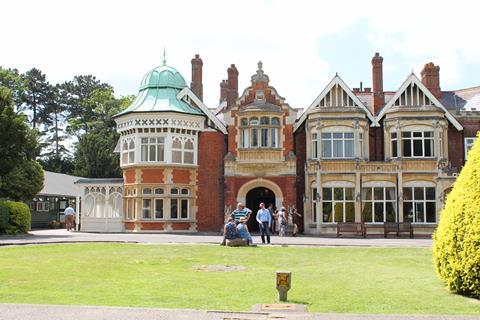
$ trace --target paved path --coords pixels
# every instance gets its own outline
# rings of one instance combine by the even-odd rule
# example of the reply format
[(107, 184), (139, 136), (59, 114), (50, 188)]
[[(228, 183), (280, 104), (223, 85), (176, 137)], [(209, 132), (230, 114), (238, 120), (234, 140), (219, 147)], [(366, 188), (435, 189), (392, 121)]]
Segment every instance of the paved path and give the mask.
[(119, 307), (100, 307), (78, 306), (39, 305), (17, 304), (0, 304), (0, 319), (5, 320), (123, 320), (179, 320), (183, 319), (196, 320), (256, 320), (279, 319), (331, 320), (432, 320), (478, 320), (480, 317), (458, 316), (438, 316), (386, 315), (365, 315), (343, 314), (318, 314), (296, 313), (270, 313), (209, 311), (178, 309), (139, 308)]
[[(45, 230), (31, 231), (28, 235), (18, 236), (0, 236), (0, 245), (40, 244), (47, 243), (92, 242), (159, 243), (166, 243), (213, 244), (218, 244), (223, 240), (221, 236), (213, 234), (173, 234), (159, 233), (155, 234), (141, 233), (97, 233), (71, 232), (61, 229)], [(272, 245), (281, 246), (279, 245), (312, 246), (352, 246), (375, 247), (432, 247), (432, 239), (386, 238), (342, 238), (301, 236), (297, 237), (284, 237), (272, 236)], [(254, 243), (261, 243), (260, 236), (254, 236)]]

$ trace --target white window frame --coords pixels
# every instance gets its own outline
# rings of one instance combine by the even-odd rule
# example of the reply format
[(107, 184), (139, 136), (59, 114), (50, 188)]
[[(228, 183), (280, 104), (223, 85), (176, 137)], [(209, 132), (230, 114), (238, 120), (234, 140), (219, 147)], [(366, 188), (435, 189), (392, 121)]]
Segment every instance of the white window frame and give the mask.
[[(325, 224), (329, 224), (341, 222), (346, 222), (346, 211), (347, 203), (353, 204), (354, 212), (353, 223), (355, 220), (355, 187), (337, 187), (323, 186), (322, 189), (322, 222)], [(342, 203), (343, 207), (342, 216), (342, 221), (335, 221), (335, 205), (338, 203)], [(331, 213), (330, 211), (332, 221), (325, 221), (324, 217), (325, 215), (323, 207), (328, 203), (331, 203)], [(343, 189), (343, 199), (335, 199), (335, 189)], [(330, 200), (325, 199), (324, 194), (324, 189), (331, 189), (332, 199)], [(352, 199), (346, 200), (346, 189), (352, 189)]]
[(275, 117), (263, 116), (259, 118), (255, 116), (256, 117), (244, 118), (240, 119), (239, 131), (240, 133), (239, 148), (248, 149), (246, 148), (265, 149), (273, 148), (277, 149), (280, 148), (280, 141), (279, 134), (281, 126), (279, 117)]
[(319, 133), (315, 132), (311, 134), (312, 140), (311, 138), (312, 143), (311, 158), (314, 159), (318, 159), (318, 134)]
[[(393, 208), (394, 212), (394, 221), (388, 221), (389, 222), (397, 222), (397, 210), (396, 191), (394, 187), (382, 186), (370, 186), (368, 187), (362, 187), (362, 218), (363, 222), (371, 224), (375, 224), (387, 222), (386, 215), (387, 207), (387, 203), (391, 204)], [(381, 221), (375, 221), (375, 212), (376, 208), (375, 204), (380, 204), (378, 203), (382, 204), (383, 212), (383, 217)], [(367, 203), (371, 204), (371, 219), (367, 222), (363, 217), (363, 211)], [(375, 189), (382, 189), (382, 199), (375, 199)], [(392, 189), (394, 198), (392, 199), (387, 199), (387, 189)], [(370, 189), (371, 199), (366, 199), (366, 191)]]
[[(355, 159), (355, 139), (353, 131), (322, 131), (320, 139), (321, 139), (322, 151), (321, 149), (322, 154), (321, 155), (323, 159)], [(335, 142), (340, 142), (342, 146), (342, 156), (336, 155), (334, 146)], [(351, 142), (352, 146), (352, 153), (350, 156), (346, 156), (346, 141)], [(327, 145), (326, 142), (330, 142), (330, 155), (326, 155), (326, 149)], [(342, 137), (335, 137), (333, 136), (341, 133)], [(349, 138), (345, 137), (346, 134), (352, 135)], [(326, 135), (330, 135), (330, 137), (326, 137)]]
[[(402, 157), (409, 158), (433, 158), (435, 155), (434, 131), (421, 130), (422, 131), (416, 130), (405, 130), (400, 133), (401, 137), (397, 137), (397, 141), (400, 140), (401, 144)], [(422, 155), (415, 155), (414, 150), (415, 152), (415, 141), (421, 141), (422, 149)], [(430, 139), (431, 147), (431, 155), (426, 156), (425, 147), (425, 141)], [(410, 155), (408, 156), (405, 155), (405, 141), (410, 141)], [(414, 137), (414, 133), (421, 133), (421, 137)], [(409, 133), (411, 137), (404, 137), (404, 133)], [(426, 132), (432, 135), (429, 137), (425, 137)]]
[(40, 202), (36, 202), (36, 211), (39, 212), (46, 212), (50, 211), (50, 202), (48, 201), (38, 201)]
[[(148, 136), (141, 136), (139, 140), (140, 140), (140, 162), (165, 162), (166, 152), (165, 148), (166, 144), (166, 136), (154, 136), (156, 137)], [(155, 156), (152, 161), (151, 156), (152, 146), (155, 151)], [(159, 151), (163, 149), (162, 157), (159, 156)], [(163, 140), (163, 142), (159, 141)]]
[[(420, 186), (414, 185), (416, 186), (404, 186), (402, 191), (404, 196), (403, 202), (404, 220), (406, 222), (410, 222), (405, 220), (406, 214), (407, 214), (406, 209), (407, 202), (412, 204), (411, 222), (414, 224), (437, 224), (437, 217), (436, 212), (437, 208), (436, 201), (436, 188), (432, 186)], [(435, 212), (434, 211), (435, 222), (427, 222), (427, 203), (433, 203)], [(423, 204), (424, 211), (423, 214), (423, 221), (417, 222), (417, 204)], [(423, 188), (423, 199), (415, 199), (415, 189)], [(426, 188), (433, 189), (434, 193), (433, 199), (427, 199), (426, 197), (427, 191), (426, 193)], [(412, 199), (405, 199), (405, 189), (411, 189)], [(410, 218), (410, 214), (409, 216), (406, 218)]]
[(464, 146), (465, 158), (465, 162), (467, 159), (468, 153), (471, 148), (475, 142), (477, 138), (475, 137), (467, 137), (465, 138), (464, 139)]

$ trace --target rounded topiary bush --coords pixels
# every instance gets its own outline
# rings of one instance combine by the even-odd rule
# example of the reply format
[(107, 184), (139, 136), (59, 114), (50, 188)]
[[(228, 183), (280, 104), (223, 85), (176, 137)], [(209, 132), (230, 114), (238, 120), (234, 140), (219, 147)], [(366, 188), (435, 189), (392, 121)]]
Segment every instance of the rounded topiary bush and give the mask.
[(0, 206), (4, 206), (8, 207), (9, 215), (9, 220), (7, 225), (5, 229), (5, 233), (10, 234), (14, 234), (27, 233), (30, 228), (31, 218), (29, 207), (24, 203), (20, 202), (8, 201), (3, 201), (5, 202), (0, 202)]
[(468, 155), (468, 160), (456, 181), (443, 209), (438, 227), (434, 235), (433, 251), (435, 268), (438, 275), (447, 285), (449, 289), (455, 292), (473, 297), (480, 298), (480, 134)]

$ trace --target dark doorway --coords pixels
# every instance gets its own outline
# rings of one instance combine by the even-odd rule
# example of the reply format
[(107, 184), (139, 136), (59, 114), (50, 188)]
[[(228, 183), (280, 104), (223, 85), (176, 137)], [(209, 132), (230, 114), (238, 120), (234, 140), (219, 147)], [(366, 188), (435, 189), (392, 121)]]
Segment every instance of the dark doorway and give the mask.
[(256, 215), (259, 209), (259, 205), (261, 202), (265, 202), (265, 207), (268, 208), (269, 204), (273, 204), (275, 207), (275, 195), (270, 189), (263, 187), (258, 187), (249, 191), (246, 196), (246, 204), (247, 208), (251, 209), (252, 213), (247, 225), (250, 231), (259, 231), (259, 227), (256, 221)]

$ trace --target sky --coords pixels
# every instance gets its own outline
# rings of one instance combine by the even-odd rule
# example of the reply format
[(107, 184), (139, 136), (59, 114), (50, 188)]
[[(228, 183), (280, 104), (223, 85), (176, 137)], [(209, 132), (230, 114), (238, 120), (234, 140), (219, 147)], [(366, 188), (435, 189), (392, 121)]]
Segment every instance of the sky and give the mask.
[(479, 25), (480, 1), (372, 1), (368, 0), (356, 1), (263, 1), (259, 0), (223, 1), (194, 0), (154, 1), (141, 0), (129, 1), (74, 0), (68, 1), (3, 0), (0, 22), (2, 33), (2, 44), (0, 48), (0, 66), (26, 71), (33, 67), (41, 69), (52, 84), (72, 80), (75, 75), (90, 74), (114, 86), (116, 96), (137, 94), (140, 81), (146, 72), (161, 64), (163, 50), (165, 46), (167, 64), (179, 70), (189, 85), (191, 80), (191, 58), (199, 53), (203, 61), (204, 101), (209, 108), (217, 107), (220, 93), (219, 83), (227, 77), (226, 69), (234, 62), (239, 72), (239, 92), (250, 85), (250, 77), (255, 73), (259, 59), (263, 62), (263, 68), (271, 83), (293, 108), (308, 108), (337, 72), (350, 88), (358, 87), (361, 81), (364, 87), (371, 87), (371, 59), (376, 51), (383, 55), (384, 87), (385, 91), (396, 91), (412, 70), (419, 76), (424, 64), (431, 61), (440, 66), (440, 81), (443, 90), (452, 90), (480, 85), (480, 56)]

